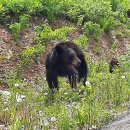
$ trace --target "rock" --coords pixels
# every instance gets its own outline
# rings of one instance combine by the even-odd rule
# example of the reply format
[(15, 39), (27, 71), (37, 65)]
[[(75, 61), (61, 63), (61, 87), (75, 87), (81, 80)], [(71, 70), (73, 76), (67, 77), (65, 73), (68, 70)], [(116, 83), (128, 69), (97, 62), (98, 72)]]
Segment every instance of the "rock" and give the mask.
[(0, 90), (0, 94), (6, 97), (12, 96), (10, 95), (12, 94), (8, 91), (6, 91)]
[(0, 125), (0, 130), (5, 130), (5, 125)]

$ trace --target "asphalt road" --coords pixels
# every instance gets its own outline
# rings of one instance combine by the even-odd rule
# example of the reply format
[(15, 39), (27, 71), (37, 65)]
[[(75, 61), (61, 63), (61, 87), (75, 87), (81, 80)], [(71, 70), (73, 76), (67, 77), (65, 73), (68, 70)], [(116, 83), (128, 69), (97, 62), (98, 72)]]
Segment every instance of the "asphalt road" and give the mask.
[(130, 112), (126, 114), (119, 118), (118, 118), (114, 121), (108, 125), (102, 128), (101, 130), (130, 130)]

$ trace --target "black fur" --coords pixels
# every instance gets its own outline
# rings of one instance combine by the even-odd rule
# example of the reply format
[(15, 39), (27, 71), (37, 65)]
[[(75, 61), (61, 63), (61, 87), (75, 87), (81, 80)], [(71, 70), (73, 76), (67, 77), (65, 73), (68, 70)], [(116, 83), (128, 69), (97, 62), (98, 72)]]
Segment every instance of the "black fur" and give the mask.
[(46, 59), (46, 64), (45, 62), (46, 68), (46, 78), (50, 89), (57, 88), (58, 91), (59, 87), (58, 89), (58, 83), (57, 79), (59, 75), (60, 76), (68, 77), (69, 80), (72, 88), (74, 88), (76, 87), (76, 83), (81, 81), (82, 78), (83, 80), (83, 84), (85, 85), (86, 80), (88, 72), (88, 70), (87, 63), (86, 63), (84, 55), (80, 47), (73, 43), (73, 42), (67, 41), (69, 42), (65, 42), (57, 44), (48, 55)]

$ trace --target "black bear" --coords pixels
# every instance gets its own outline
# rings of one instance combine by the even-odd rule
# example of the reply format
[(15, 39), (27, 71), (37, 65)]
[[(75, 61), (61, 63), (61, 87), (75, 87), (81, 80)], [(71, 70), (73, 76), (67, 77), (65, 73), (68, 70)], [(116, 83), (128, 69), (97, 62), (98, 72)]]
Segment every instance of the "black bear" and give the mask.
[(129, 19), (130, 17), (130, 8), (127, 12), (127, 15)]
[(85, 85), (86, 80), (88, 72), (88, 69), (87, 64), (85, 60), (85, 57), (80, 47), (74, 43), (70, 41), (66, 41), (68, 42), (63, 42), (56, 45), (47, 56), (45, 64), (46, 68), (46, 79), (48, 83), (50, 89), (57, 88), (57, 90), (59, 89), (58, 85), (58, 81), (57, 80), (58, 76), (61, 76), (68, 77), (71, 87), (74, 88), (75, 88), (78, 81), (79, 83), (82, 79), (83, 84)]
[(109, 72), (112, 73), (119, 65), (120, 67), (118, 60), (116, 58), (112, 58), (109, 64)]

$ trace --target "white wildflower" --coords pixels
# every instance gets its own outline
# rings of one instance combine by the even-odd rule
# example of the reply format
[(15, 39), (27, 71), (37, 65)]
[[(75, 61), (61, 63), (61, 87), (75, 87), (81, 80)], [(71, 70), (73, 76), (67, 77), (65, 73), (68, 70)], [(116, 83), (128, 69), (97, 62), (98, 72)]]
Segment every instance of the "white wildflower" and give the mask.
[(113, 39), (117, 38), (115, 37), (117, 36), (113, 36)]
[(63, 94), (65, 95), (69, 94), (67, 93), (67, 92)]
[(19, 87), (19, 84), (17, 83), (16, 82), (14, 86), (16, 87)]
[(17, 92), (16, 97), (16, 101), (20, 103), (20, 102), (24, 101), (22, 100), (25, 99), (27, 97), (24, 95), (19, 95)]
[(75, 106), (76, 106), (76, 102), (72, 102), (72, 105)]
[(92, 127), (94, 130), (97, 129), (96, 125), (92, 125)]
[(39, 116), (42, 117), (43, 115), (43, 113), (40, 109), (39, 114)]
[(87, 80), (85, 83), (86, 86), (89, 86), (90, 84), (89, 80), (88, 82)]
[(121, 76), (122, 79), (125, 79), (125, 76)]
[(5, 112), (9, 110), (8, 109), (7, 106), (4, 110)]
[(27, 97), (24, 95), (20, 95), (21, 98), (24, 99)]
[(16, 94), (16, 101), (18, 102), (22, 102), (22, 97), (21, 99), (20, 95)]
[(5, 101), (4, 104), (6, 107), (8, 105), (8, 101)]
[(66, 107), (68, 107), (68, 108), (72, 106), (69, 104), (67, 104)]
[(16, 100), (18, 103), (22, 102), (22, 98), (18, 97), (17, 99), (16, 97)]
[(79, 90), (79, 93), (83, 91), (81, 90)]
[(45, 96), (49, 94), (48, 93), (44, 93)]
[(51, 117), (51, 122), (57, 121), (56, 120), (56, 118), (55, 117)]

